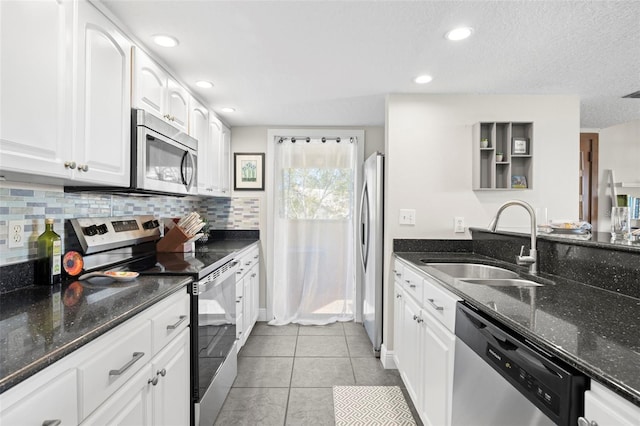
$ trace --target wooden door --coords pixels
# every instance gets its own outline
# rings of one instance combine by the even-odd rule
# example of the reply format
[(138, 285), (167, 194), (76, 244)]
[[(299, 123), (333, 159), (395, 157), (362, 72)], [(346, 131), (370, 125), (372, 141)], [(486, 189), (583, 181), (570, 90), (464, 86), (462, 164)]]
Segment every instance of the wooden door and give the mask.
[(591, 223), (594, 231), (596, 231), (597, 223), (598, 201), (598, 133), (580, 133), (580, 155), (579, 178), (579, 219)]

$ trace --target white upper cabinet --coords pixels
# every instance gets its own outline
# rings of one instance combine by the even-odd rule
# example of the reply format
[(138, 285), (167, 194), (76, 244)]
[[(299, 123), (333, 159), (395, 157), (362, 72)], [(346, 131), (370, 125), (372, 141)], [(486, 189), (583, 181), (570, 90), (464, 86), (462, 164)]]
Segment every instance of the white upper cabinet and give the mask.
[(230, 183), (231, 185), (231, 132), (229, 128), (223, 125), (222, 129), (220, 173), (221, 173), (220, 184), (221, 192), (223, 196), (230, 196), (231, 192)]
[(0, 167), (11, 179), (13, 174), (42, 176), (48, 183), (50, 178), (60, 178), (62, 182), (127, 186), (129, 182), (130, 100), (129, 72), (130, 68), (130, 44), (111, 22), (86, 1), (47, 1), (38, 2), (0, 2), (0, 13), (2, 21), (2, 64), (1, 81), (2, 103), (0, 155)]
[(130, 177), (130, 150), (131, 120), (130, 93), (131, 45), (112, 23), (92, 6), (85, 2), (80, 2), (78, 10), (78, 57), (77, 123), (75, 139), (78, 179), (91, 182), (128, 186)]
[(133, 55), (132, 104), (134, 108), (140, 108), (168, 122), (181, 131), (188, 132), (189, 116), (189, 93), (155, 62), (141, 50), (135, 47), (132, 49)]
[(230, 154), (231, 150), (230, 145), (230, 130), (214, 115), (210, 113), (209, 129), (210, 145), (210, 152), (205, 166), (210, 170), (213, 193), (210, 195), (224, 197), (230, 197)]
[(184, 132), (188, 132), (189, 102), (190, 97), (188, 92), (174, 80), (172, 78), (168, 78), (167, 83), (167, 94), (166, 99), (167, 105), (166, 109), (168, 118), (174, 126)]
[(189, 135), (198, 140), (198, 166), (197, 170), (198, 190), (199, 195), (212, 195), (213, 189), (213, 185), (211, 181), (211, 168), (207, 167), (211, 149), (210, 142), (211, 144), (209, 124), (209, 113), (207, 109), (195, 99), (191, 97), (190, 101), (189, 118)]
[(0, 169), (4, 172), (33, 172), (53, 177), (65, 178), (71, 175), (65, 167), (63, 163), (72, 161), (72, 153), (69, 148), (71, 137), (71, 103), (72, 49), (70, 34), (73, 12), (71, 3), (49, 0), (40, 2), (0, 1), (0, 7), (0, 94)]

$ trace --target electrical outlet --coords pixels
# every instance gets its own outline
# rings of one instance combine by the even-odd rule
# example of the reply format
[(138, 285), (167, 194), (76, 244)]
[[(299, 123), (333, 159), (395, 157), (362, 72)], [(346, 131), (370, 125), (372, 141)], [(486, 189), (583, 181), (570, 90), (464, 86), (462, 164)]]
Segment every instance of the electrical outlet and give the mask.
[(454, 232), (457, 233), (464, 233), (465, 231), (465, 224), (464, 217), (454, 217)]
[(21, 220), (8, 221), (8, 248), (16, 248), (23, 247), (25, 243), (24, 226), (24, 222)]
[(416, 210), (414, 209), (400, 209), (399, 222), (400, 225), (415, 225), (416, 221)]

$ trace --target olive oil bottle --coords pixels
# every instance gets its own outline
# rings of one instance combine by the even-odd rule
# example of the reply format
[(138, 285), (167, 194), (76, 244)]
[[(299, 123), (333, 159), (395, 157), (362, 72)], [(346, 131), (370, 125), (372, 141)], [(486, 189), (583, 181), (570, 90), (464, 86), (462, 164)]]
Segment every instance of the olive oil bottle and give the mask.
[(36, 284), (41, 285), (52, 285), (61, 281), (61, 257), (62, 249), (60, 236), (53, 231), (54, 219), (48, 217), (45, 221), (45, 232), (39, 236), (37, 240), (38, 252), (38, 259), (36, 265)]

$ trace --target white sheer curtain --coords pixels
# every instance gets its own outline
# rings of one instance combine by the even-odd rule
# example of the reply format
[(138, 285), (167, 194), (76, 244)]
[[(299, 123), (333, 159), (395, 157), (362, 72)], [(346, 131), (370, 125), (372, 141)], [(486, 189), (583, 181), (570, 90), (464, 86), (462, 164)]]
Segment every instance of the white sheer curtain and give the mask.
[(273, 319), (269, 324), (278, 325), (292, 323), (321, 325), (337, 321), (346, 321), (354, 319), (355, 269), (354, 219), (355, 201), (356, 141), (315, 140), (286, 140), (276, 143), (275, 154), (275, 191), (274, 246)]

